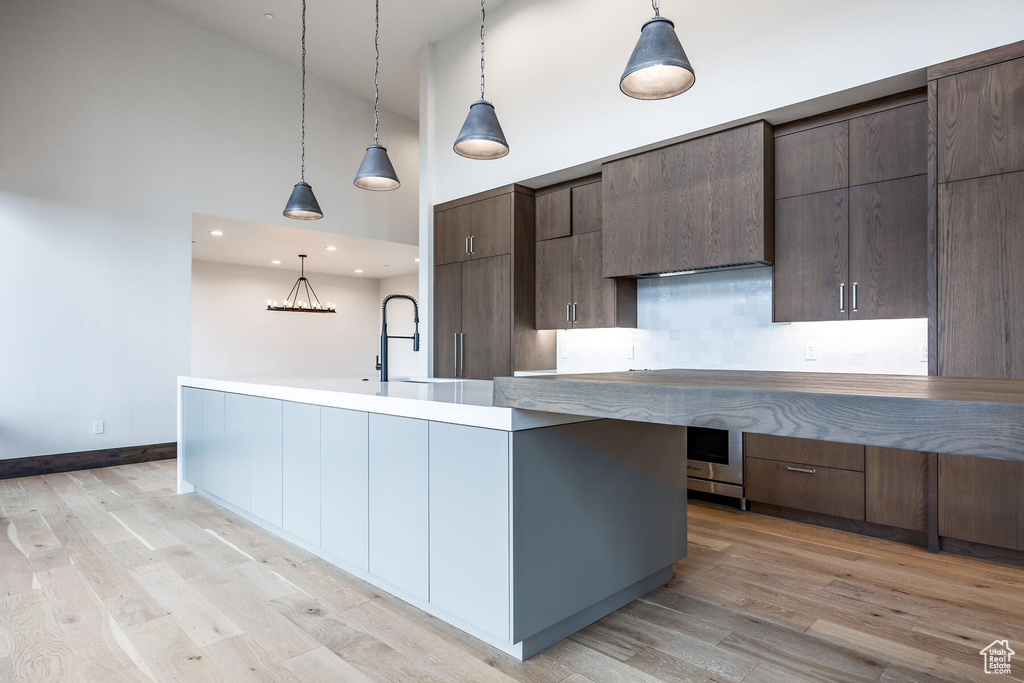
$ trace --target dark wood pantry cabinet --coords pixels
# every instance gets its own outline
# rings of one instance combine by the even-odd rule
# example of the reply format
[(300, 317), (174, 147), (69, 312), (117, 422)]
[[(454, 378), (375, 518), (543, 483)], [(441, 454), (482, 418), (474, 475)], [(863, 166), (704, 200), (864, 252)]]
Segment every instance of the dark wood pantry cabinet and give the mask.
[[(602, 195), (600, 179), (589, 178), (579, 181), (578, 185), (538, 191), (537, 200), (538, 239), (536, 257), (536, 329), (541, 330), (584, 328), (636, 327), (637, 285), (635, 280), (626, 278), (607, 278), (603, 276)], [(538, 228), (545, 225), (543, 233)]]
[(775, 322), (925, 317), (927, 313), (927, 104), (922, 90), (776, 127), (774, 311)]
[(434, 315), (434, 375), (438, 377), (481, 379), (512, 375), (515, 370), (551, 369), (555, 366), (555, 334), (534, 329), (535, 212), (533, 190), (513, 185), (435, 206), (435, 275), (433, 305)]

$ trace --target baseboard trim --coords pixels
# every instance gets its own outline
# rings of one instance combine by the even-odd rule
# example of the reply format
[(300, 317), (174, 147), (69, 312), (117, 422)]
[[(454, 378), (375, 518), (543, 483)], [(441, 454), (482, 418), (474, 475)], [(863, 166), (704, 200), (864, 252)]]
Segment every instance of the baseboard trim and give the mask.
[(1012, 565), (1024, 567), (1024, 551), (1004, 548), (973, 542), (966, 541), (945, 537), (940, 537), (940, 546), (942, 551), (975, 558), (989, 560)]
[(863, 521), (783, 507), (763, 503), (749, 502), (750, 511), (757, 513), (860, 534), (922, 547), (928, 547), (928, 532), (900, 528)]
[(0, 479), (6, 479), (83, 470), (177, 458), (177, 442), (132, 446), (97, 450), (0, 460)]

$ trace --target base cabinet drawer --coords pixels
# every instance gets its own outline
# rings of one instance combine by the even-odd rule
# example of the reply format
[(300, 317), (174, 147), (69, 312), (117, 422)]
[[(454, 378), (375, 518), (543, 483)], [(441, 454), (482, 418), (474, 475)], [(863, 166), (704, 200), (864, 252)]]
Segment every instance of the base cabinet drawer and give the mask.
[(823, 467), (859, 471), (863, 472), (865, 463), (865, 446), (861, 445), (752, 433), (744, 433), (744, 457), (804, 464)]
[(865, 478), (863, 472), (859, 472), (791, 462), (745, 458), (745, 487), (748, 500), (858, 520), (865, 520)]

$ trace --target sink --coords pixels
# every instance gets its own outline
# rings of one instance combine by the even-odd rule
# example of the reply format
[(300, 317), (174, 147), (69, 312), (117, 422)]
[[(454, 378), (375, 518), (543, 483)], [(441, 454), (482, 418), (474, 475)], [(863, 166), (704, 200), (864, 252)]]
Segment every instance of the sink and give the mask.
[(430, 384), (441, 383), (451, 383), (463, 381), (458, 379), (446, 378), (413, 377), (408, 378), (400, 378), (391, 381), (414, 383)]

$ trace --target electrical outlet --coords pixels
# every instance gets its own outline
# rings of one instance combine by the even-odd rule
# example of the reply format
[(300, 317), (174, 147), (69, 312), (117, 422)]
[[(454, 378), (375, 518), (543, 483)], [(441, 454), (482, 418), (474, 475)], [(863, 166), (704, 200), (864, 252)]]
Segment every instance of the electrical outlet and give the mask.
[(815, 361), (820, 360), (820, 350), (817, 344), (807, 344), (805, 348), (805, 360), (810, 361)]
[(561, 344), (561, 355), (560, 353), (562, 359), (569, 359), (569, 344), (567, 340)]
[(629, 345), (626, 349), (626, 359), (635, 359), (635, 348), (633, 345)]
[(919, 357), (920, 362), (928, 362), (928, 345), (922, 345), (920, 352), (920, 359)]
[(98, 435), (104, 433), (105, 427), (104, 421), (98, 420), (93, 422), (93, 434)]

